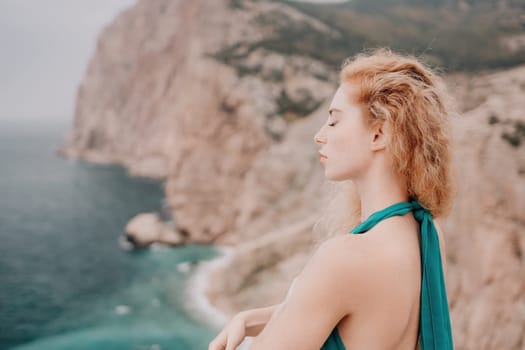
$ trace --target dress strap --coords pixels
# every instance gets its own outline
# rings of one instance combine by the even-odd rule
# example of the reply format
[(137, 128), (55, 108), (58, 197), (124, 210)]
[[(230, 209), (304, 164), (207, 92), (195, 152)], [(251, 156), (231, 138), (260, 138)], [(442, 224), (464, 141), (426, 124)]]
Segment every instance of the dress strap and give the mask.
[(419, 330), (422, 350), (453, 350), (453, 343), (449, 311), (438, 236), (430, 211), (422, 206), (419, 202), (413, 200), (409, 202), (399, 202), (372, 214), (363, 222), (349, 232), (353, 234), (360, 234), (367, 231), (383, 220), (396, 215), (405, 215), (412, 210), (416, 220), (420, 223), (422, 278), (420, 308), (420, 321)]

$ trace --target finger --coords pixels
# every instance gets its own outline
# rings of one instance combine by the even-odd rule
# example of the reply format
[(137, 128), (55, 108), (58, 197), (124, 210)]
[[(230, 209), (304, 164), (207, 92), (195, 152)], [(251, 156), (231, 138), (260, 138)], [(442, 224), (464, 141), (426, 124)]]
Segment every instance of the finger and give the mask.
[(244, 340), (246, 336), (246, 329), (245, 324), (242, 320), (238, 319), (237, 322), (233, 323), (228, 333), (227, 342), (227, 347), (226, 350), (230, 350), (228, 346), (232, 346), (231, 350), (235, 350)]
[(226, 341), (227, 341), (225, 332), (224, 331), (220, 333), (209, 343), (208, 350), (224, 350), (226, 346)]
[(235, 333), (230, 334), (229, 338), (228, 336), (226, 347), (225, 350), (235, 350), (242, 342), (244, 338), (244, 333), (235, 332)]
[(209, 343), (208, 350), (224, 350), (225, 348), (225, 344), (219, 342), (213, 341)]
[(236, 348), (238, 344), (233, 343), (235, 342), (230, 342), (230, 340), (226, 345), (226, 346), (225, 350), (236, 350)]

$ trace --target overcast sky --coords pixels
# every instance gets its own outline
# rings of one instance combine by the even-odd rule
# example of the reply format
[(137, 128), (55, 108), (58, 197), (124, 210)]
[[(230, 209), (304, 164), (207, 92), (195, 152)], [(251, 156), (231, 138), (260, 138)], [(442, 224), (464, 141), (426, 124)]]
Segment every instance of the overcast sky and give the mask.
[(43, 120), (69, 122), (72, 118), (74, 100), (76, 89), (89, 59), (95, 48), (98, 32), (121, 11), (136, 2), (136, 0), (0, 0), (0, 120), (17, 120), (22, 121)]
[[(8, 120), (27, 121), (53, 121), (67, 123), (72, 122), (76, 88), (82, 77), (88, 61), (94, 50), (98, 33), (106, 25), (120, 12), (134, 4), (138, 0), (0, 0), (0, 121)], [(316, 2), (328, 2), (331, 0), (312, 0)]]

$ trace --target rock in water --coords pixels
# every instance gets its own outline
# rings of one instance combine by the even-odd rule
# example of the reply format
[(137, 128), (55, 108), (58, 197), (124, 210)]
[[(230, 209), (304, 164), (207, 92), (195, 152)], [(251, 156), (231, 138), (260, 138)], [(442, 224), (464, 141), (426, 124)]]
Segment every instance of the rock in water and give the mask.
[(171, 245), (179, 245), (184, 243), (184, 238), (174, 230), (166, 226), (160, 219), (159, 215), (156, 213), (142, 213), (137, 215), (129, 221), (125, 228), (125, 232), (127, 240), (133, 243), (137, 247), (146, 247), (153, 243), (159, 243)]

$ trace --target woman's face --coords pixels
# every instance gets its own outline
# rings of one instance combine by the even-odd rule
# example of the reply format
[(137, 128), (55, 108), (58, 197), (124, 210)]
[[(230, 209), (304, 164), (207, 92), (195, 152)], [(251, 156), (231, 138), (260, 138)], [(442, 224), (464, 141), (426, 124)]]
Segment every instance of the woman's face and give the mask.
[(335, 181), (339, 181), (358, 178), (364, 174), (370, 165), (372, 158), (372, 150), (370, 146), (373, 138), (373, 133), (366, 125), (362, 109), (357, 103), (353, 102), (355, 92), (355, 85), (345, 83), (338, 88), (331, 102), (327, 120), (316, 134), (314, 140), (320, 147), (320, 162), (325, 166), (325, 177), (330, 180)]

